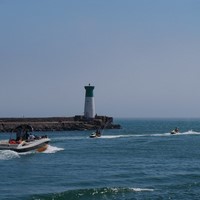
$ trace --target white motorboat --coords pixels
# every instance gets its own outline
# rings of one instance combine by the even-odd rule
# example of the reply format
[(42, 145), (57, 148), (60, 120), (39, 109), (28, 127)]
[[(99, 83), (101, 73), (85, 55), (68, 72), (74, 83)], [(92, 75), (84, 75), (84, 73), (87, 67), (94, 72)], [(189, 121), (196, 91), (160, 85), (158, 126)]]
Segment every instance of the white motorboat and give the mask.
[(40, 152), (45, 151), (47, 148), (50, 141), (50, 140), (47, 136), (43, 136), (39, 137), (28, 133), (28, 131), (31, 132), (33, 130), (31, 126), (27, 125), (21, 125), (17, 127), (16, 127), (13, 132), (16, 132), (16, 139), (9, 138), (11, 139), (7, 140), (1, 140), (0, 143), (0, 150), (10, 150), (18, 152), (26, 152), (34, 150)]

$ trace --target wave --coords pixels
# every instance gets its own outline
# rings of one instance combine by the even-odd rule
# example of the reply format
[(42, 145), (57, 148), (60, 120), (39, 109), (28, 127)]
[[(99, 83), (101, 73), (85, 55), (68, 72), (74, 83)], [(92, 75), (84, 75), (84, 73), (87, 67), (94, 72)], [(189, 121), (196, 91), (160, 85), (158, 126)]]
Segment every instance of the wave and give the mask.
[(55, 153), (61, 151), (65, 150), (63, 149), (65, 148), (61, 148), (54, 146), (48, 145), (47, 149), (41, 153), (50, 153), (48, 154), (53, 153)]
[(130, 194), (141, 192), (152, 192), (155, 190), (151, 188), (130, 188), (114, 187), (110, 188), (106, 187), (104, 188), (84, 189), (75, 190), (71, 190), (60, 193), (51, 194), (41, 195), (36, 195), (31, 199), (35, 200), (39, 200), (37, 199), (44, 200), (48, 200), (52, 199), (57, 200), (61, 200), (65, 199), (70, 200), (87, 200), (91, 199), (98, 200), (106, 199), (104, 200), (111, 199), (127, 199), (126, 196)]
[(20, 155), (16, 152), (9, 150), (0, 150), (0, 160), (8, 160), (16, 158), (20, 158)]
[(134, 135), (104, 135), (99, 138), (108, 139), (120, 138), (125, 137), (131, 137)]
[(200, 135), (200, 132), (196, 132), (192, 130), (188, 130), (190, 131), (180, 133), (177, 135)]
[[(19, 158), (23, 155), (27, 155), (39, 153), (40, 152), (32, 151), (31, 151), (20, 153), (14, 151), (8, 150), (0, 150), (0, 160), (9, 160), (17, 158)], [(63, 148), (57, 148), (59, 147), (49, 145), (47, 149), (44, 151), (40, 153), (56, 153), (56, 152), (64, 150)]]

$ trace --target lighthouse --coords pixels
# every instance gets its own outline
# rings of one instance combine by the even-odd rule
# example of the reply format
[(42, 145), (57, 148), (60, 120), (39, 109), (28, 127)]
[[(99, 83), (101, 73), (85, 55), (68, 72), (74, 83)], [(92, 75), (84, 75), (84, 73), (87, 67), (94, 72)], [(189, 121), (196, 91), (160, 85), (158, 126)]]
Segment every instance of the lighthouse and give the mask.
[(87, 86), (85, 86), (85, 102), (84, 113), (84, 117), (88, 119), (90, 118), (94, 118), (95, 116), (95, 111), (94, 96), (93, 94), (94, 86), (91, 86), (90, 84)]

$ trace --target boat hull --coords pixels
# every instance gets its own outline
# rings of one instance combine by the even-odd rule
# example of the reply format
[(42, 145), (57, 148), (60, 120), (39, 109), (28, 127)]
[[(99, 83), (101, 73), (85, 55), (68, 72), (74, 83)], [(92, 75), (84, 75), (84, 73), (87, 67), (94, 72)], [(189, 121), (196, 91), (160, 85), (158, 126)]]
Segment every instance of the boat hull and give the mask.
[(11, 150), (17, 152), (26, 152), (35, 150), (37, 151), (38, 149), (38, 152), (42, 152), (42, 151), (46, 150), (47, 147), (49, 142), (50, 142), (50, 139), (48, 138), (43, 138), (41, 139), (35, 140), (28, 142), (23, 142), (19, 144), (9, 144), (9, 142), (6, 143), (4, 140), (4, 142), (0, 142), (0, 150)]

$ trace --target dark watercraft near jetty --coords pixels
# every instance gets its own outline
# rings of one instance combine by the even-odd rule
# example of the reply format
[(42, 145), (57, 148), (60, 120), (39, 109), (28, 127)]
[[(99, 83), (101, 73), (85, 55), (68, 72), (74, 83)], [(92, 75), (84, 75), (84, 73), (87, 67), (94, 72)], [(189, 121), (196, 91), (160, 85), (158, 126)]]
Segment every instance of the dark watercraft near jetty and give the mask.
[(34, 131), (60, 131), (89, 130), (95, 130), (99, 128), (101, 126), (109, 122), (109, 124), (105, 127), (108, 129), (119, 129), (122, 127), (118, 124), (113, 124), (113, 119), (112, 117), (102, 116), (97, 116), (96, 115), (94, 119), (87, 119), (83, 117), (85, 116), (76, 116), (72, 117), (57, 117), (37, 118), (0, 118), (0, 132), (10, 132), (17, 126), (24, 123), (28, 124), (34, 128)]

